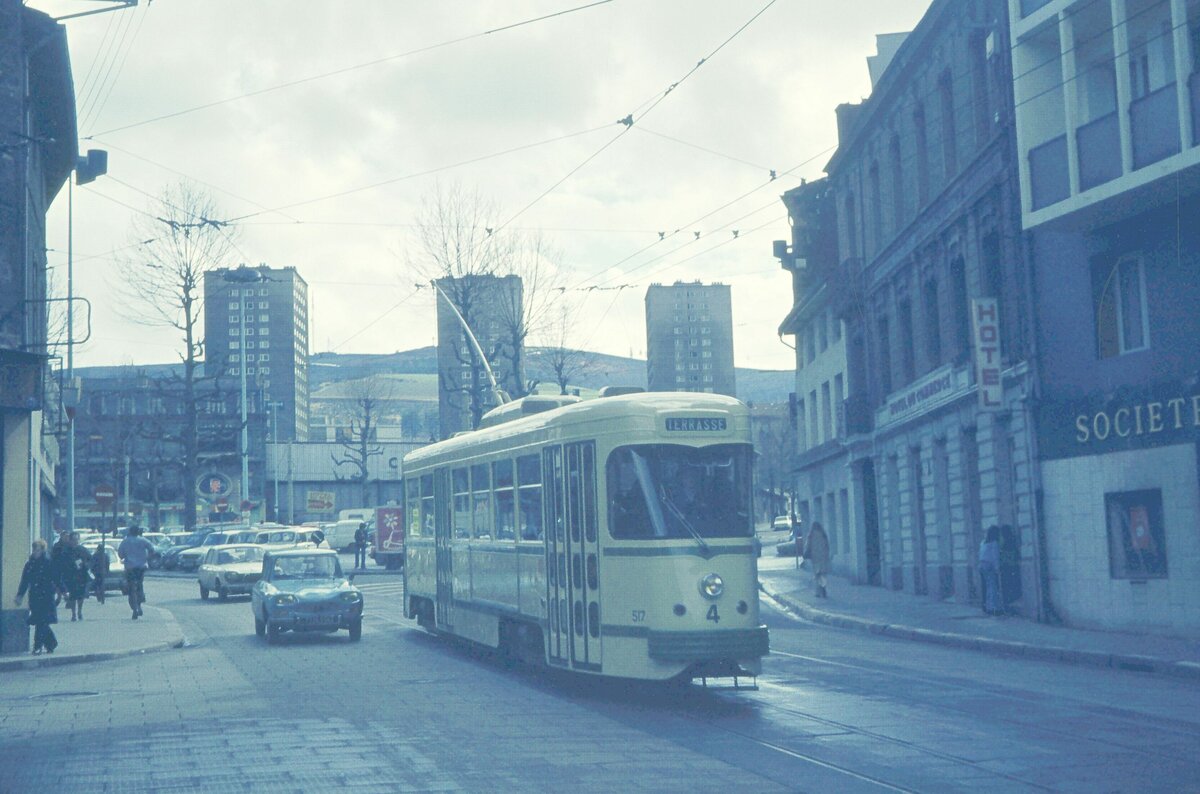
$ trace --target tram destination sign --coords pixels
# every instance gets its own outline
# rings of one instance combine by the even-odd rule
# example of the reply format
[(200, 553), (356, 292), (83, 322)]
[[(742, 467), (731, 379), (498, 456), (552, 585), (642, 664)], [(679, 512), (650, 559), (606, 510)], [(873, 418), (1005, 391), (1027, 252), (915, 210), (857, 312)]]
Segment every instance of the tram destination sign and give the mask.
[(665, 421), (665, 428), (667, 432), (724, 432), (727, 428), (727, 420), (723, 417), (667, 417)]

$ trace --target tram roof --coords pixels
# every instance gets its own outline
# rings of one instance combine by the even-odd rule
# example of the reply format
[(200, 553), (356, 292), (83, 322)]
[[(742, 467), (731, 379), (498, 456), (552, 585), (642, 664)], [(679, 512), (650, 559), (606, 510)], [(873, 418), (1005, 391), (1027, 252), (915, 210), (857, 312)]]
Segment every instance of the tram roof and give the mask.
[(618, 418), (646, 417), (651, 418), (663, 413), (672, 411), (691, 412), (709, 410), (748, 415), (748, 407), (737, 399), (723, 395), (689, 392), (644, 392), (582, 401), (492, 426), (463, 433), (452, 438), (416, 449), (404, 457), (405, 464), (418, 463), (426, 459), (471, 448), (485, 442), (506, 439), (547, 428), (552, 425), (579, 424)]

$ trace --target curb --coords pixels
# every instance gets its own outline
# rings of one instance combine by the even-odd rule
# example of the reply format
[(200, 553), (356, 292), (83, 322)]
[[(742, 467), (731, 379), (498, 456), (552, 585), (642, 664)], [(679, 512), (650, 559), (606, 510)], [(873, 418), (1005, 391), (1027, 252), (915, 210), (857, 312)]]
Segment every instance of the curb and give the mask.
[(28, 655), (16, 658), (0, 660), (0, 672), (61, 666), (74, 664), (106, 661), (186, 647), (186, 640), (176, 621), (169, 611), (159, 607), (149, 607), (145, 609), (154, 609), (162, 611), (168, 615), (172, 626), (170, 636), (167, 640), (136, 648), (81, 654), (65, 654), (61, 655), (45, 654), (36, 657)]
[(994, 655), (1023, 657), (1033, 660), (1050, 661), (1068, 664), (1157, 674), (1200, 681), (1200, 662), (1171, 660), (1144, 655), (1111, 653), (996, 639), (982, 636), (953, 633), (879, 622), (857, 617), (820, 610), (793, 601), (770, 590), (760, 580), (759, 589), (790, 613), (809, 622), (913, 641), (978, 651)]

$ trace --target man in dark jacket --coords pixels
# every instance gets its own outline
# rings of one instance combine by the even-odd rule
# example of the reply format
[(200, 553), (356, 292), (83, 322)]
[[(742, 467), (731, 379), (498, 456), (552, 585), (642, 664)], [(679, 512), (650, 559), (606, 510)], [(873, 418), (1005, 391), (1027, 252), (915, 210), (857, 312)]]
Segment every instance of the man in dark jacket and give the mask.
[(366, 570), (366, 551), (368, 536), (365, 522), (361, 522), (354, 535), (355, 555), (355, 561), (354, 565), (355, 569)]

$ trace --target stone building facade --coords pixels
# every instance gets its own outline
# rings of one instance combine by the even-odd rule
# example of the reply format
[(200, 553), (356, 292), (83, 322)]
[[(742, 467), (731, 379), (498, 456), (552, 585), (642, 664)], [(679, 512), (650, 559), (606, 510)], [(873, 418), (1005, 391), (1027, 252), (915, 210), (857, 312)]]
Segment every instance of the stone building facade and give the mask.
[(976, 549), (988, 525), (1005, 526), (1006, 597), (1015, 607), (1031, 615), (1041, 614), (1040, 542), (1035, 503), (1037, 474), (1032, 459), (1029, 268), (1020, 232), (1020, 188), (1014, 160), (1013, 107), (1006, 4), (1001, 0), (936, 0), (879, 74), (868, 100), (838, 107), (839, 148), (827, 167), (828, 187), (819, 223), (836, 223), (837, 255), (824, 277), (829, 304), (843, 324), (846, 348), (845, 448), (855, 506), (850, 509), (864, 580), (907, 592), (964, 601), (977, 600)]

